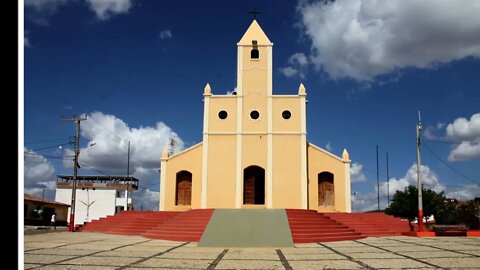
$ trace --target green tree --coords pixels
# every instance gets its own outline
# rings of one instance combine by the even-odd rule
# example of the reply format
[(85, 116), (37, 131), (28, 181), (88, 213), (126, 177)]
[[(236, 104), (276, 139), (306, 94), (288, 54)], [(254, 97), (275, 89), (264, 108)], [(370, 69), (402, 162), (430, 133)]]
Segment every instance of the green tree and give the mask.
[[(411, 223), (415, 218), (418, 218), (418, 188), (412, 185), (410, 185), (403, 190), (405, 191), (396, 191), (393, 197), (392, 202), (389, 207), (385, 209), (385, 213), (394, 216), (408, 219), (410, 226), (410, 230), (414, 229)], [(443, 192), (437, 193), (432, 190), (423, 188), (423, 194), (422, 192), (423, 200), (422, 199), (423, 206), (424, 218), (432, 215), (436, 216), (442, 208), (443, 202), (445, 199)]]
[(411, 230), (413, 229), (411, 223), (417, 215), (418, 211), (418, 199), (417, 188), (411, 185), (406, 187), (404, 191), (397, 190), (393, 197), (390, 206), (385, 209), (385, 213), (394, 216), (408, 219)]
[(473, 229), (478, 229), (479, 227), (480, 209), (480, 203), (475, 202), (474, 200), (471, 200), (463, 204), (459, 204), (457, 208), (456, 209), (456, 218), (458, 223), (456, 224), (465, 224), (468, 228)]
[(437, 194), (434, 190), (426, 189), (424, 187), (422, 195), (423, 199), (423, 208), (424, 216), (425, 220), (424, 220), (428, 228), (428, 224), (426, 223), (426, 219), (431, 216), (433, 215), (435, 218), (435, 222), (437, 218), (437, 217), (444, 207), (445, 197), (443, 191)]
[(442, 205), (441, 210), (440, 208), (435, 217), (435, 220), (436, 224), (444, 224), (448, 225), (457, 224), (457, 211), (458, 201), (456, 200), (445, 200)]

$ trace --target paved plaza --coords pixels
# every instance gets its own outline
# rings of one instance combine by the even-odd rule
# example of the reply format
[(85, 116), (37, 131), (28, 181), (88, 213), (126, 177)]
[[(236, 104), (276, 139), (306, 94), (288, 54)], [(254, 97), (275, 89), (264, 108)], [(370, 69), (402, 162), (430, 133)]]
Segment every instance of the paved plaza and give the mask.
[(468, 237), (451, 237), (419, 238), (402, 236), (390, 237), (373, 237), (352, 241), (300, 244), (290, 248), (217, 248), (197, 247), (197, 243), (167, 241), (150, 239), (137, 236), (126, 236), (86, 232), (58, 232), (25, 234), (24, 243), (24, 269), (428, 269), (480, 269), (480, 238)]

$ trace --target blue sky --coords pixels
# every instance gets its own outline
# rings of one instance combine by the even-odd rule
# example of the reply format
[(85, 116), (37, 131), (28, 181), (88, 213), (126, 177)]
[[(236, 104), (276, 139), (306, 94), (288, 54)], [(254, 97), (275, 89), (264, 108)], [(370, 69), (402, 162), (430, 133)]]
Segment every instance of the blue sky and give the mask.
[(202, 141), (203, 87), (209, 82), (215, 95), (234, 90), (236, 81), (236, 45), (253, 19), (248, 12), (255, 8), (262, 11), (257, 20), (273, 44), (273, 94), (295, 94), (301, 81), (307, 87), (307, 136), (309, 141), (339, 156), (346, 147), (352, 160), (352, 191), (356, 191), (353, 208), (358, 211), (377, 209), (375, 146), (379, 146), (382, 209), (386, 203), (386, 151), (389, 155), (390, 193), (416, 181), (414, 164), (416, 160), (415, 131), (418, 110), (422, 111), (423, 134), (422, 161), (426, 186), (464, 200), (480, 195), (480, 20), (480, 1), (468, 1), (459, 6), (453, 1), (385, 1), (380, 4), (368, 0), (338, 1), (327, 4), (314, 1), (196, 1), (88, 0), (25, 0), (24, 21), (24, 90), (25, 191), (53, 196), (55, 174), (72, 174), (70, 137), (74, 135), (74, 123), (61, 121), (61, 116), (88, 114), (88, 120), (82, 123), (80, 174), (126, 174), (127, 146), (131, 141), (131, 173), (140, 179), (141, 190), (137, 192), (137, 208), (153, 209), (158, 206), (158, 170), (160, 153), (173, 136), (177, 142), (176, 151)]

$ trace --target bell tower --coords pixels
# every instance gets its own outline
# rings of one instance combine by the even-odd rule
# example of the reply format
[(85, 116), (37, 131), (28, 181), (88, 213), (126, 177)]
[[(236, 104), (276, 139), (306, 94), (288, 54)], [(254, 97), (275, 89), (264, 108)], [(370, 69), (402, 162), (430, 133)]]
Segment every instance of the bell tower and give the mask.
[(273, 44), (266, 35), (256, 20), (253, 21), (241, 39), (237, 44), (237, 95), (248, 96), (250, 93), (255, 92), (265, 96), (272, 95), (272, 50)]

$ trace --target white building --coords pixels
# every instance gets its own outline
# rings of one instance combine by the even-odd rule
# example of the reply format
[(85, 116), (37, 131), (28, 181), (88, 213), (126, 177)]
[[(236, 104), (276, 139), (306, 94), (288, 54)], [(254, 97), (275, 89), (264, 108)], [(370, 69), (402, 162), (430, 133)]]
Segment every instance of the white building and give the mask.
[[(77, 176), (75, 207), (75, 225), (81, 224), (117, 213), (126, 209), (133, 210), (132, 195), (133, 190), (138, 190), (138, 179), (133, 177), (115, 176)], [(71, 205), (72, 200), (73, 176), (57, 175), (57, 185), (55, 201)], [(68, 222), (70, 218), (70, 209), (69, 207)]]

